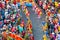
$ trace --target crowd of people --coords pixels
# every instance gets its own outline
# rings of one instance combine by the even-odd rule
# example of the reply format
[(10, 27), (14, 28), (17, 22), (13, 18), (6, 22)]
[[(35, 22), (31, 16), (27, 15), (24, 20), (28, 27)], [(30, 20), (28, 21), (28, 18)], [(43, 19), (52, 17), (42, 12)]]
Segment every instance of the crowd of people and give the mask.
[(43, 28), (43, 30), (45, 34), (43, 36), (43, 40), (60, 40), (60, 1), (58, 0), (47, 0), (49, 1), (45, 0), (44, 1), (43, 3), (41, 0), (39, 2), (39, 6), (41, 7), (42, 11), (45, 11), (43, 12), (46, 16), (45, 19), (46, 20), (42, 22)]
[[(17, 1), (13, 0), (15, 1), (11, 1), (13, 2), (6, 0), (8, 1), (0, 1), (0, 28), (3, 29), (2, 34), (4, 33), (3, 32), (9, 33), (16, 34), (26, 40), (34, 40), (34, 38), (32, 32), (32, 23), (29, 17), (30, 15), (30, 13), (27, 8), (24, 4), (25, 3), (27, 3), (23, 1), (20, 5), (20, 1), (15, 2)], [(60, 40), (60, 1), (58, 0), (48, 0), (50, 1), (46, 0), (42, 1), (43, 0), (39, 0), (38, 3), (40, 7), (39, 9), (36, 4), (34, 3), (36, 2), (32, 2), (32, 7), (35, 12), (38, 16), (38, 18), (40, 18), (43, 12), (46, 16), (45, 19), (46, 20), (42, 22), (43, 28), (43, 30), (45, 34), (43, 36), (43, 40)], [(21, 11), (23, 11), (25, 16), (26, 16), (27, 20), (27, 23), (25, 23), (25, 19), (24, 21)], [(7, 37), (3, 35), (3, 39), (3, 40), (7, 40)], [(22, 5), (21, 6), (21, 4), (22, 4)], [(7, 34), (7, 36), (8, 36), (8, 35)]]
[(41, 8), (39, 8), (37, 4), (34, 2), (32, 2), (32, 8), (36, 15), (38, 16), (36, 17), (40, 19), (42, 15), (42, 13), (43, 13)]
[[(6, 33), (10, 34), (9, 33), (15, 34), (21, 37), (22, 39), (27, 40), (34, 40), (34, 38), (32, 32), (32, 23), (29, 17), (29, 15), (30, 15), (28, 10), (26, 6), (22, 4), (24, 4), (24, 3), (23, 1), (21, 5), (19, 0), (18, 2), (17, 0), (17, 3), (15, 0), (11, 2), (12, 1), (5, 0), (7, 1), (2, 1), (0, 0), (0, 29), (4, 30), (2, 32), (2, 33), (3, 39), (0, 40), (9, 40), (7, 39), (8, 35), (3, 35), (4, 34), (8, 34)], [(24, 20), (21, 12), (22, 9), (24, 13), (25, 16), (26, 14), (27, 22), (25, 24), (25, 18)], [(14, 38), (10, 39), (13, 40), (13, 39)], [(10, 37), (11, 37), (11, 36), (10, 35)], [(17, 39), (16, 38), (16, 40), (17, 40)], [(20, 40), (20, 39), (19, 38), (19, 40)]]

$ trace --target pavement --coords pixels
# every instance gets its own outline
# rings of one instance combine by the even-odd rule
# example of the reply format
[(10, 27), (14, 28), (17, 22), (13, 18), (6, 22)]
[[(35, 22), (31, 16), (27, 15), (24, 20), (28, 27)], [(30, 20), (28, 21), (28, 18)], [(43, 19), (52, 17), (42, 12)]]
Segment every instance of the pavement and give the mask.
[[(33, 28), (32, 26), (33, 30), (34, 40), (42, 40), (43, 34), (44, 34), (42, 28), (42, 23), (41, 25), (42, 21), (46, 20), (45, 19), (45, 15), (44, 13), (40, 19), (38, 19), (36, 14), (35, 13), (32, 9), (32, 7), (27, 7), (30, 13), (30, 18), (32, 22), (32, 24)], [(27, 19), (23, 12), (21, 10), (21, 13), (23, 17), (23, 18), (25, 21), (26, 24), (27, 20)]]
[(33, 27), (33, 31), (34, 39), (37, 40), (42, 40), (43, 34), (44, 34), (42, 28), (42, 21), (46, 20), (45, 19), (45, 17), (44, 13), (40, 19), (38, 19), (36, 14), (35, 13), (32, 9), (33, 8), (29, 8), (28, 6), (28, 9), (30, 12), (31, 13), (30, 18), (32, 22)]

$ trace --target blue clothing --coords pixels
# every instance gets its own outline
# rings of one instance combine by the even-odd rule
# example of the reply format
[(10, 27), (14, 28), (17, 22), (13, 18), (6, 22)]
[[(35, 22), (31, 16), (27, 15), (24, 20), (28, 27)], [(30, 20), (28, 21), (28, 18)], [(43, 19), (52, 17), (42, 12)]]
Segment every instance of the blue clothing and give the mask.
[(59, 20), (59, 24), (60, 26), (60, 22)]
[(20, 33), (21, 32), (23, 31), (23, 26), (22, 28), (19, 24), (17, 27)]
[(42, 25), (45, 25), (46, 22), (44, 21), (43, 20)]
[(20, 7), (20, 3), (17, 3), (18, 7)]
[(33, 5), (30, 3), (25, 3), (25, 6), (27, 6), (31, 7)]
[(1, 15), (4, 15), (5, 11), (3, 8), (1, 11)]

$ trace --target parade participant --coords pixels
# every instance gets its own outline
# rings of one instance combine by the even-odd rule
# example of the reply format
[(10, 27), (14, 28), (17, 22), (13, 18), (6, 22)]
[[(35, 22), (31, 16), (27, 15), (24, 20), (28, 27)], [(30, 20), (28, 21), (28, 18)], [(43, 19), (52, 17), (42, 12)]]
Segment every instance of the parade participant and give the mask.
[(15, 6), (16, 4), (16, 0), (14, 0), (13, 3)]
[(34, 40), (33, 34), (31, 34), (30, 39), (30, 40)]
[(24, 38), (26, 32), (24, 30), (22, 33), (22, 38)]
[(3, 33), (2, 32), (3, 36), (2, 40), (7, 40), (7, 35), (5, 31), (5, 29)]
[(28, 19), (29, 19), (30, 14), (28, 10), (26, 13), (27, 20)]
[[(23, 18), (22, 18), (22, 15), (20, 15), (21, 13), (20, 13), (20, 0), (12, 0), (10, 1), (10, 0), (5, 0), (5, 1), (0, 2), (0, 28), (3, 28), (3, 30), (5, 30), (6, 33), (9, 34), (11, 32), (11, 40), (13, 40), (13, 37), (15, 40), (17, 40), (17, 39), (20, 40), (20, 37), (17, 38), (14, 35), (17, 34), (23, 38), (25, 37), (25, 34), (28, 35), (28, 37), (29, 37), (29, 35), (31, 35), (32, 34), (32, 24), (29, 24), (29, 32), (27, 32), (25, 33), (25, 27), (26, 25), (25, 25), (24, 20), (22, 20)], [(25, 11), (27, 11), (27, 12), (25, 12), (26, 14), (25, 15), (26, 15), (26, 17), (29, 17), (30, 15), (29, 11), (28, 11), (27, 7), (24, 5), (25, 2), (23, 2), (23, 11), (25, 9)], [(33, 37), (31, 36), (31, 40)], [(5, 40), (5, 38), (3, 40)], [(7, 36), (8, 37), (9, 35)], [(9, 38), (7, 40), (9, 39), (10, 40)], [(29, 19), (31, 19), (29, 18)], [(23, 33), (21, 34), (21, 33)], [(22, 20), (22, 21), (21, 20)], [(30, 38), (29, 38), (30, 39)]]
[(58, 6), (58, 2), (56, 0), (55, 2), (55, 6), (57, 9)]
[(60, 13), (57, 14), (57, 15), (60, 21)]
[(24, 28), (25, 25), (24, 20), (22, 20), (20, 26)]
[(2, 4), (0, 0), (0, 6), (2, 9)]
[(39, 5), (43, 10), (43, 2), (41, 0), (39, 1)]
[(57, 35), (57, 40), (60, 40), (60, 31)]
[(20, 33), (23, 31), (23, 26), (22, 28), (19, 24), (17, 27)]
[(16, 27), (12, 27), (11, 30), (12, 34), (13, 33), (16, 31)]
[(43, 35), (43, 40), (48, 40), (46, 35)]

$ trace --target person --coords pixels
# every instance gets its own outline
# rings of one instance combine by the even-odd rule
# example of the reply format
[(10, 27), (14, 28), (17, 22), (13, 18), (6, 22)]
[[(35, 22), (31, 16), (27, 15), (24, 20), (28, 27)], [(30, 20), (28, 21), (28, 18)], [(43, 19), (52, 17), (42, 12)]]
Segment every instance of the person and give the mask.
[(43, 40), (48, 40), (46, 35), (43, 35)]
[(5, 31), (5, 29), (3, 33), (2, 32), (3, 36), (2, 40), (7, 40), (7, 35)]
[(57, 35), (57, 40), (60, 40), (60, 31)]
[[(5, 32), (3, 35), (4, 39), (2, 40), (5, 40), (6, 36), (6, 33), (10, 34), (9, 33), (11, 32), (12, 33), (20, 35), (22, 38), (25, 38), (26, 35), (28, 38), (27, 40), (29, 39), (29, 35), (32, 34), (32, 29), (32, 24), (29, 24), (29, 27), (31, 30), (28, 31), (30, 32), (25, 32), (24, 26), (25, 27), (26, 26), (23, 19), (21, 14), (20, 13), (21, 9), (20, 11), (20, 4), (19, 0), (7, 0), (3, 1), (0, 1), (0, 28), (4, 29), (6, 31), (2, 31)], [(23, 11), (25, 8), (25, 12), (27, 9), (27, 13), (24, 15), (27, 15), (29, 17), (30, 15), (30, 14), (27, 8), (24, 4), (24, 1), (22, 5), (23, 5)], [(18, 39), (18, 40), (20, 39), (18, 37)], [(13, 38), (13, 34), (12, 35)], [(31, 38), (33, 38), (32, 36)], [(12, 1), (12, 2), (11, 3), (11, 1)], [(29, 19), (30, 19), (31, 18), (29, 18)], [(22, 21), (21, 22), (21, 20), (22, 20)], [(16, 39), (16, 40), (17, 40), (17, 39)]]
[(55, 6), (57, 9), (58, 6), (58, 2), (56, 0), (55, 2)]
[(22, 33), (22, 38), (24, 38), (26, 32), (24, 30)]
[(36, 0), (35, 1), (38, 5), (38, 0)]
[(43, 8), (43, 2), (40, 0), (39, 3), (40, 8), (41, 7), (42, 10)]
[(17, 27), (20, 33), (23, 31), (23, 26), (22, 28), (19, 24)]
[(31, 34), (30, 39), (30, 40), (34, 40), (33, 34)]
[(60, 13), (58, 13), (57, 16), (59, 19), (60, 21)]

